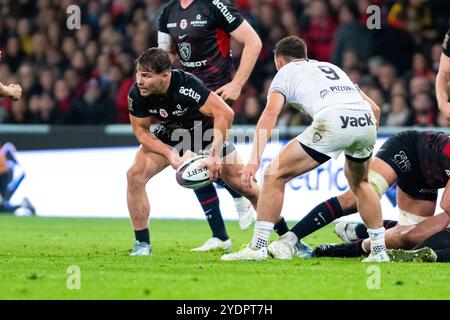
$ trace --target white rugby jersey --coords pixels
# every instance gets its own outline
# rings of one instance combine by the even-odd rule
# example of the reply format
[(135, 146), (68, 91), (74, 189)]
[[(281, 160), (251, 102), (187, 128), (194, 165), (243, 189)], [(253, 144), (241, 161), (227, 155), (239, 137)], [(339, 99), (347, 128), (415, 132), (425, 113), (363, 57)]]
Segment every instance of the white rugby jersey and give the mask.
[(313, 117), (319, 111), (327, 107), (332, 108), (341, 108), (343, 104), (350, 104), (353, 109), (370, 109), (370, 106), (361, 96), (353, 82), (349, 78), (342, 69), (328, 62), (321, 62), (314, 60), (302, 60), (291, 62), (282, 67), (275, 76), (271, 84), (268, 95), (274, 92), (278, 92), (284, 95), (287, 103), (302, 112), (306, 112)]

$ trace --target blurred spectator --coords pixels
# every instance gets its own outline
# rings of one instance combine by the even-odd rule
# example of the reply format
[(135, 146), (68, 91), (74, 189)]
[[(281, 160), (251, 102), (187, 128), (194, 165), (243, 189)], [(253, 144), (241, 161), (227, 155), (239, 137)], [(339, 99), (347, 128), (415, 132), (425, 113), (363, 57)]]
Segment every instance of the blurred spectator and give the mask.
[(390, 112), (387, 116), (385, 125), (390, 126), (408, 126), (412, 125), (412, 113), (408, 106), (407, 100), (404, 95), (397, 94), (392, 96), (391, 101), (391, 108)]
[(111, 102), (102, 92), (99, 82), (95, 79), (90, 79), (87, 84), (85, 92), (82, 96), (75, 99), (71, 104), (68, 116), (69, 123), (80, 124), (105, 124), (114, 122), (115, 118), (115, 111)]
[(308, 22), (306, 28), (302, 32), (302, 36), (306, 41), (308, 48), (308, 56), (313, 59), (330, 61), (334, 33), (337, 25), (330, 12), (327, 2), (324, 0), (312, 0), (306, 9)]
[[(435, 75), (438, 69), (443, 37), (449, 28), (450, 2), (433, 0), (235, 0), (235, 4), (261, 37), (263, 45), (258, 61), (241, 97), (233, 106), (236, 113), (236, 122), (253, 123), (266, 101), (267, 88), (276, 72), (273, 60), (273, 47), (282, 37), (293, 34), (303, 36), (308, 44), (310, 58), (333, 62), (341, 66), (360, 87), (382, 107), (382, 124), (397, 125), (408, 121), (408, 111), (413, 123), (447, 125), (436, 111), (433, 91)], [(0, 8), (0, 47), (3, 57), (0, 63), (0, 80), (4, 83), (20, 83), (23, 88), (22, 101), (13, 103), (6, 99), (0, 100), (0, 122), (17, 123), (61, 123), (84, 124), (128, 123), (127, 92), (134, 80), (134, 60), (145, 48), (157, 45), (156, 37), (160, 12), (168, 0), (77, 0), (82, 12), (81, 30), (69, 30), (65, 28), (67, 6), (74, 3), (70, 0), (45, 0), (41, 1), (8, 1)], [(367, 7), (372, 4), (381, 6), (381, 30), (369, 30), (365, 24), (368, 18)], [(307, 124), (309, 120), (288, 109), (283, 110), (279, 121), (280, 125)], [(233, 62), (239, 63), (243, 48), (232, 43)]]
[(436, 114), (433, 108), (433, 103), (431, 98), (428, 94), (424, 93), (420, 93), (413, 97), (412, 101), (412, 105), (414, 112), (414, 125), (421, 126), (431, 126), (435, 125), (435, 118)]
[[(344, 4), (339, 9), (339, 26), (334, 36), (334, 45), (332, 62), (338, 66), (342, 66), (343, 55), (345, 51), (351, 50), (356, 56), (359, 61), (366, 62), (372, 53), (373, 41), (371, 32), (367, 27), (359, 22), (359, 12), (357, 6), (352, 4)], [(358, 42), (354, 40), (358, 38)]]

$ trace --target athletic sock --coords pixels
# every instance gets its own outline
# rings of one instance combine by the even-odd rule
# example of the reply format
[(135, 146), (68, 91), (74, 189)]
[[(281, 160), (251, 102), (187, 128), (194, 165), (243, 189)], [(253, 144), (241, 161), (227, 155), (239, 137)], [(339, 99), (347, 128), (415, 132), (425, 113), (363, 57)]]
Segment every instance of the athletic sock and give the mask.
[(269, 238), (274, 226), (274, 224), (270, 222), (264, 221), (255, 221), (255, 226), (253, 238), (250, 247), (253, 249), (259, 249), (263, 247), (267, 247), (268, 242)]
[(140, 230), (135, 230), (135, 236), (136, 240), (140, 242), (144, 242), (148, 244), (150, 244), (150, 239), (149, 230), (147, 227), (146, 229)]
[(290, 230), (295, 233), (298, 239), (302, 239), (308, 235), (316, 231), (338, 218), (344, 215), (342, 208), (338, 201), (336, 197), (334, 197), (318, 205), (314, 208), (301, 220)]
[(230, 194), (234, 199), (237, 198), (241, 198), (242, 196), (242, 195), (226, 184), (222, 184), (223, 186)]
[(274, 230), (280, 237), (289, 231), (289, 228), (286, 221), (285, 221), (284, 217), (280, 217), (282, 218), (274, 225)]
[(385, 240), (385, 230), (384, 226), (379, 228), (373, 229), (368, 228), (367, 231), (369, 235), (371, 247), (371, 253), (374, 254), (378, 254), (384, 251), (386, 251)]
[(437, 254), (437, 258), (436, 262), (450, 262), (450, 247), (447, 248), (438, 250), (435, 250), (436, 256)]
[(220, 209), (220, 205), (216, 190), (213, 184), (211, 184), (202, 188), (194, 190), (198, 200), (201, 205), (209, 225), (212, 232), (212, 236), (219, 239), (223, 241), (227, 240), (229, 238), (227, 234), (223, 218), (222, 217)]
[(7, 186), (10, 180), (10, 174), (7, 170), (7, 172), (0, 173), (0, 195), (3, 197), (5, 197)]
[[(366, 226), (362, 223), (359, 223), (355, 228), (355, 232), (356, 234), (359, 239), (364, 239), (369, 237)], [(391, 228), (397, 225), (398, 221), (392, 220), (383, 220), (383, 225), (385, 229), (386, 230)]]

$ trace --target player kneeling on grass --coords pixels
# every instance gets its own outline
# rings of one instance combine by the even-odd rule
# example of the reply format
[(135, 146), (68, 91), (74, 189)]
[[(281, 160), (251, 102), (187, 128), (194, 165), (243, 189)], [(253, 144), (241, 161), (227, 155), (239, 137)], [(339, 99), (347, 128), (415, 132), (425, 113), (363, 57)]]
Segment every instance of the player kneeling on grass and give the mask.
[[(136, 82), (129, 91), (128, 99), (131, 124), (135, 135), (141, 144), (133, 164), (127, 173), (127, 199), (128, 207), (135, 232), (136, 242), (131, 255), (151, 255), (151, 249), (148, 222), (150, 214), (150, 207), (145, 187), (150, 179), (169, 165), (176, 169), (188, 158), (196, 154), (209, 154), (204, 164), (208, 169), (211, 182), (221, 178), (228, 185), (249, 199), (255, 208), (260, 190), (255, 185), (243, 187), (240, 180), (240, 173), (243, 168), (243, 164), (232, 143), (227, 140), (227, 131), (231, 127), (234, 115), (232, 109), (216, 94), (205, 87), (197, 77), (180, 70), (171, 70), (171, 62), (169, 56), (164, 50), (156, 48), (148, 48), (136, 60)], [(223, 219), (212, 212), (207, 222), (215, 224), (213, 230), (225, 230)], [(161, 122), (152, 133), (149, 129), (152, 116)], [(223, 242), (223, 249), (231, 249), (231, 240)], [(213, 130), (212, 137), (208, 134)]]
[(271, 162), (266, 172), (257, 210), (257, 220), (252, 241), (249, 246), (238, 252), (222, 256), (222, 260), (262, 260), (268, 257), (267, 248), (268, 240), (275, 223), (279, 222), (284, 195), (285, 184), (290, 180), (313, 169), (344, 152), (346, 156), (345, 173), (351, 188), (356, 194), (359, 211), (369, 230), (373, 252), (365, 261), (388, 261), (384, 240), (384, 229), (382, 223), (381, 206), (377, 195), (368, 181), (368, 171), (370, 159), (376, 140), (376, 126), (379, 115), (379, 108), (367, 96), (363, 95), (340, 68), (332, 64), (308, 59), (305, 42), (299, 38), (292, 36), (280, 40), (275, 47), (275, 63), (278, 71), (270, 87), (267, 104), (258, 122), (253, 142), (252, 155), (242, 174), (242, 181), (245, 186), (251, 187), (260, 163), (261, 157), (279, 115), (285, 103), (290, 103), (298, 109), (306, 111), (313, 117), (312, 125), (283, 149), (278, 157)]

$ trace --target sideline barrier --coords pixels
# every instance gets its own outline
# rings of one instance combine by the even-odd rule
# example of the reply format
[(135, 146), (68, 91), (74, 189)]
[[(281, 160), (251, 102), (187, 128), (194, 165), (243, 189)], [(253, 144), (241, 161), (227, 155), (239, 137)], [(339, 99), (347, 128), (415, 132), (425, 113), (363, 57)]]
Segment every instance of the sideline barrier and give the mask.
[[(132, 163), (137, 149), (137, 142), (132, 141), (131, 146), (112, 147), (107, 144), (119, 136), (133, 138), (129, 126), (96, 127), (97, 132), (102, 131), (104, 135), (112, 137), (108, 140), (103, 140), (102, 148), (92, 148), (93, 141), (101, 140), (98, 136), (88, 141), (78, 141), (79, 145), (85, 143), (91, 147), (61, 149), (53, 147), (60, 144), (65, 137), (87, 139), (89, 135), (95, 133), (94, 127), (72, 130), (75, 128), (52, 128), (14, 132), (24, 137), (37, 141), (27, 141), (28, 145), (43, 145), (42, 136), (46, 136), (46, 142), (53, 140), (59, 142), (43, 148), (29, 147), (34, 150), (19, 150), (18, 158), (26, 173), (26, 178), (12, 199), (17, 201), (24, 196), (28, 197), (36, 207), (38, 215), (43, 216), (112, 217), (128, 217), (126, 202), (126, 171)], [(289, 182), (286, 188), (285, 200), (282, 214), (288, 220), (298, 220), (317, 204), (340, 193), (348, 187), (344, 174), (343, 167), (345, 157), (341, 155), (337, 160), (331, 160), (318, 168)], [(169, 167), (152, 179), (147, 188), (152, 209), (151, 216), (155, 218), (185, 218), (204, 219), (203, 212), (192, 191), (181, 187), (176, 183), (174, 170)], [(227, 191), (218, 186), (218, 191), (223, 215), (225, 219), (237, 219), (234, 203)], [(263, 180), (262, 173), (268, 164), (284, 145), (285, 141), (272, 142), (267, 146), (258, 175), (259, 183)], [(397, 219), (397, 210), (392, 196), (382, 198), (384, 218)], [(236, 147), (244, 160), (248, 159), (251, 149), (251, 143), (237, 143)], [(237, 127), (234, 132), (241, 134), (255, 127)], [(295, 130), (297, 134), (302, 128), (289, 128), (289, 132), (283, 132), (279, 135), (285, 137)], [(3, 126), (0, 132), (1, 141), (10, 140), (16, 143), (15, 139), (5, 139)], [(387, 137), (378, 137), (376, 151)], [(386, 132), (393, 133), (392, 129), (382, 129), (379, 133)], [(54, 132), (60, 134), (55, 138)]]

